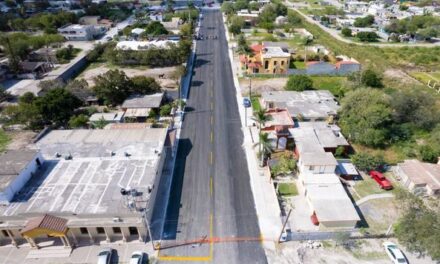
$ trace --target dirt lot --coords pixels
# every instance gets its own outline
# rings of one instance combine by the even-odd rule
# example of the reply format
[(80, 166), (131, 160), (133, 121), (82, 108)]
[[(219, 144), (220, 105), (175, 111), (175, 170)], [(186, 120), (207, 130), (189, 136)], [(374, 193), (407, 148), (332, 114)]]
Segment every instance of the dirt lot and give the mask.
[[(284, 87), (287, 81), (287, 78), (252, 78), (252, 94), (261, 94), (261, 92), (272, 91), (279, 91), (284, 90), (283, 86)], [(243, 94), (248, 94), (249, 92), (249, 80), (244, 78), (240, 78), (239, 81), (242, 93)]]
[(9, 143), (6, 148), (12, 150), (17, 150), (25, 148), (27, 145), (31, 144), (34, 138), (34, 137), (38, 134), (32, 131), (8, 131), (7, 134), (11, 139)]
[[(138, 68), (130, 68), (118, 67), (117, 69), (124, 71), (128, 77), (131, 77), (140, 75), (155, 78), (160, 85), (165, 88), (176, 88), (177, 86), (175, 78), (175, 73), (176, 67), (152, 68), (152, 69), (140, 67)], [(83, 72), (78, 78), (84, 78), (88, 82), (89, 86), (93, 86), (94, 82), (93, 79), (97, 76), (102, 74), (112, 69), (116, 69), (117, 68), (107, 66), (103, 64), (102, 65), (98, 65), (94, 67), (90, 67)], [(164, 78), (159, 78), (160, 74), (164, 74)]]
[[(317, 249), (305, 248), (305, 242), (300, 242), (292, 241), (280, 245), (276, 252), (269, 252), (268, 257), (269, 263), (284, 264), (302, 263), (305, 264), (354, 264), (376, 264), (391, 263), (383, 249), (381, 244), (386, 240), (378, 239), (365, 239), (363, 240), (357, 240), (354, 247), (350, 249), (346, 249), (340, 246), (335, 246), (335, 243), (331, 241), (324, 241), (322, 247)], [(405, 254), (411, 264), (433, 264), (436, 263), (428, 258), (419, 258), (414, 254), (405, 251), (403, 247), (401, 247)], [(298, 250), (304, 252), (302, 262), (298, 254)], [(391, 242), (396, 242), (392, 238)]]

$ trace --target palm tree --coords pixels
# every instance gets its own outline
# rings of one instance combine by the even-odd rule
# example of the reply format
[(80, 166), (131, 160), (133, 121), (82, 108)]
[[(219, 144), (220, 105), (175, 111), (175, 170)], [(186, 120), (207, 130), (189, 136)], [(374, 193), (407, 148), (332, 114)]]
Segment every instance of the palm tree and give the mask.
[(251, 118), (254, 120), (258, 123), (260, 133), (261, 133), (261, 129), (265, 124), (266, 122), (271, 120), (271, 116), (267, 115), (267, 111), (265, 108), (261, 108), (254, 112), (254, 116)]
[(259, 140), (261, 159), (261, 165), (262, 167), (264, 163), (264, 159), (267, 157), (265, 156), (273, 152), (273, 149), (269, 138), (269, 134), (267, 133), (260, 133), (259, 136)]

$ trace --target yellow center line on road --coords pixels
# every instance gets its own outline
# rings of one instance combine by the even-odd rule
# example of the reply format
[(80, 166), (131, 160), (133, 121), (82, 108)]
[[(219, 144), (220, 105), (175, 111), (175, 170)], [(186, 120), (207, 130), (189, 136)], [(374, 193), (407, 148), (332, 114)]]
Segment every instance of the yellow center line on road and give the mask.
[(210, 196), (212, 196), (213, 190), (213, 178), (211, 175), (210, 180)]
[(213, 162), (213, 153), (211, 150), (210, 155), (210, 163), (212, 166)]
[(211, 138), (211, 143), (213, 143), (213, 132), (211, 130), (211, 135), (210, 140)]
[(211, 125), (213, 125), (213, 121), (214, 121), (212, 114), (211, 116)]

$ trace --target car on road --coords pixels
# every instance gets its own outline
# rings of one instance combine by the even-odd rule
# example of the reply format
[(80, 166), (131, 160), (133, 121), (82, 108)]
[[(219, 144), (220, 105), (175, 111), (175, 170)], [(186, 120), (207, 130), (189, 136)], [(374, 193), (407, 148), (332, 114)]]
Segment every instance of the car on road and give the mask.
[(98, 255), (98, 260), (97, 264), (109, 264), (111, 261), (113, 250), (112, 248), (105, 248), (99, 252)]
[(248, 97), (244, 97), (246, 98), (243, 98), (243, 103), (244, 107), (248, 108), (251, 107), (251, 101)]
[(148, 254), (147, 257), (144, 257), (145, 254), (141, 251), (134, 251), (131, 256), (129, 263), (130, 264), (140, 264), (147, 263), (149, 262), (144, 260), (148, 260)]
[(381, 173), (377, 171), (373, 170), (369, 172), (370, 176), (379, 184), (380, 188), (385, 190), (389, 190), (393, 189), (393, 187), (389, 180), (388, 180), (384, 177), (382, 173)]
[(401, 250), (395, 244), (391, 242), (384, 242), (383, 245), (387, 254), (394, 264), (407, 264), (408, 262), (405, 256)]

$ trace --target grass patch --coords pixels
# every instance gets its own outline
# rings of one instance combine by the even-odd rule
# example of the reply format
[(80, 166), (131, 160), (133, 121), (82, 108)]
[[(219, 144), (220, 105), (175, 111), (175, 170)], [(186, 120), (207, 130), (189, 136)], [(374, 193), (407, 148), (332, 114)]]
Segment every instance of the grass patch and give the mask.
[(0, 152), (2, 152), (6, 149), (6, 145), (7, 146), (11, 139), (6, 133), (4, 130), (0, 129)]
[(327, 90), (331, 92), (335, 96), (339, 94), (342, 87), (344, 83), (347, 79), (346, 77), (322, 76), (312, 76), (311, 78), (313, 81), (314, 88), (320, 90)]
[(285, 196), (293, 196), (298, 195), (298, 191), (295, 183), (280, 183), (278, 187), (278, 191), (280, 195)]
[(433, 82), (432, 81), (440, 82), (440, 72), (411, 72), (408, 74), (418, 80), (427, 85), (429, 82), (429, 81)]
[(360, 250), (353, 250), (349, 252), (357, 259), (364, 260), (372, 260), (387, 259), (387, 256), (385, 252), (380, 251), (375, 251), (363, 252), (362, 249), (358, 249)]
[(293, 64), (295, 69), (306, 69), (306, 63), (303, 61), (294, 61)]
[(251, 101), (252, 107), (254, 111), (258, 111), (262, 108), (259, 100), (260, 98), (256, 96), (252, 96), (251, 99)]
[(354, 196), (355, 200), (365, 197), (372, 194), (377, 194), (389, 192), (393, 192), (391, 191), (387, 191), (380, 188), (378, 183), (371, 178), (370, 176), (366, 176), (362, 181), (357, 181), (354, 187), (356, 191), (356, 193), (361, 197), (357, 199), (358, 198), (355, 194)]

